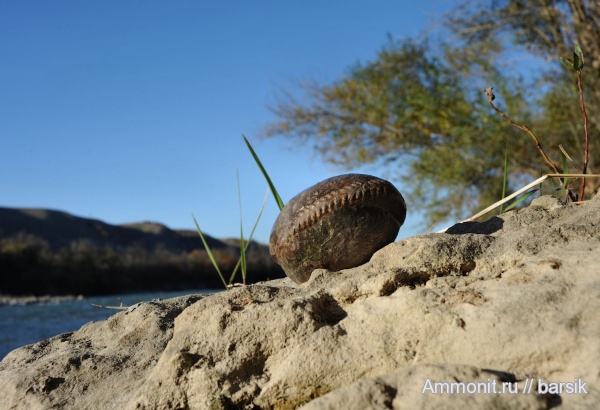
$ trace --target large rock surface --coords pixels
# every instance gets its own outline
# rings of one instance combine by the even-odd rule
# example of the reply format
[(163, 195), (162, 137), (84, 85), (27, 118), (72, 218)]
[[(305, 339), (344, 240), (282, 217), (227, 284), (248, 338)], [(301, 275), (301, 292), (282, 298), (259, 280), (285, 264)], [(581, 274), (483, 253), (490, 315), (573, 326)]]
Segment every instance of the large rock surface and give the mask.
[[(79, 330), (15, 350), (0, 363), (0, 407), (8, 409), (74, 408), (79, 409), (262, 409), (355, 409), (474, 408), (497, 409), (595, 408), (600, 401), (600, 197), (580, 205), (563, 205), (549, 197), (542, 197), (526, 209), (508, 213), (484, 223), (459, 223), (443, 234), (420, 235), (387, 246), (375, 254), (370, 262), (360, 267), (339, 272), (315, 271), (308, 282), (298, 286), (286, 278), (206, 296), (191, 296), (136, 305), (101, 322), (87, 324)], [(480, 394), (436, 394), (431, 391), (436, 382), (464, 383), (463, 388), (480, 387)], [(537, 395), (537, 388), (568, 381), (586, 390), (575, 394), (557, 391)], [(503, 383), (519, 389), (517, 394), (501, 393)], [(483, 392), (495, 386), (498, 392)]]

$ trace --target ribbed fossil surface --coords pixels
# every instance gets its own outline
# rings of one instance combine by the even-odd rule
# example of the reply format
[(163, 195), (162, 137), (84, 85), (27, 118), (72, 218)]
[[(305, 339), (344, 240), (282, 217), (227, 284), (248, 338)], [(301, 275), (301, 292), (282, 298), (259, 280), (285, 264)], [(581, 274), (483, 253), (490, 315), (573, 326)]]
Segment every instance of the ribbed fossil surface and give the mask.
[(307, 281), (314, 269), (323, 268), (333, 271), (355, 267), (368, 261), (375, 251), (394, 241), (406, 216), (406, 206), (402, 195), (390, 182), (373, 176), (360, 174), (347, 174), (327, 179), (307, 189), (296, 196), (283, 208), (274, 225), (270, 239), (270, 252), (274, 259), (295, 282), (300, 283)]

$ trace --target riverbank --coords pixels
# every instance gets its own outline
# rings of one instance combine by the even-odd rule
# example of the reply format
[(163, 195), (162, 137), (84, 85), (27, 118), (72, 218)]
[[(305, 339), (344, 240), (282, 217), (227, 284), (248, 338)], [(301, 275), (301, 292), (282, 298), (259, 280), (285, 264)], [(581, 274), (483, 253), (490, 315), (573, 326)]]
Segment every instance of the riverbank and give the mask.
[(56, 297), (52, 296), (38, 297), (0, 297), (0, 360), (11, 351), (22, 346), (41, 341), (62, 333), (75, 331), (87, 323), (103, 321), (120, 310), (99, 307), (103, 306), (122, 306), (126, 308), (141, 302), (157, 301), (184, 295), (213, 293), (217, 290), (208, 290), (192, 289), (169, 292), (161, 292), (141, 293), (87, 297), (79, 296), (70, 296)]
[(45, 303), (51, 303), (55, 304), (67, 301), (79, 300), (83, 300), (85, 299), (83, 295), (73, 296), (74, 295), (56, 296), (47, 295), (41, 296), (35, 296), (31, 295), (27, 296), (18, 296), (4, 295), (0, 294), (0, 306), (16, 306), (14, 305), (22, 306), (34, 304)]

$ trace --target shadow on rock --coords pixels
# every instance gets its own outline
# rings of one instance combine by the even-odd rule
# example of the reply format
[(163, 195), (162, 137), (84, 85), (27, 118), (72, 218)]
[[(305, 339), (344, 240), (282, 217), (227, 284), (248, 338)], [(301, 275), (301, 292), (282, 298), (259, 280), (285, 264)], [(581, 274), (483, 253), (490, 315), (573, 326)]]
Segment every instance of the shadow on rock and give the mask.
[(487, 235), (492, 234), (502, 229), (504, 222), (502, 218), (497, 217), (493, 217), (488, 220), (484, 222), (464, 222), (456, 224), (451, 227), (447, 229), (445, 233), (452, 234), (466, 234), (470, 233), (479, 234), (485, 234)]

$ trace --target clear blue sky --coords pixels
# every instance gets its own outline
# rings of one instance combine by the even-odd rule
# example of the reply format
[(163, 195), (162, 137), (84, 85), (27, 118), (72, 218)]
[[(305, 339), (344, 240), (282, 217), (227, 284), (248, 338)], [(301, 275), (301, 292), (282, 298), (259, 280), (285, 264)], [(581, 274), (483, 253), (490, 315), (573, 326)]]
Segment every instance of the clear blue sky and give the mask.
[[(349, 172), (321, 163), (310, 147), (299, 147), (281, 138), (258, 140), (259, 129), (274, 118), (268, 109), (282, 86), (289, 89), (293, 80), (312, 79), (325, 83), (338, 78), (354, 63), (372, 59), (391, 33), (394, 38), (416, 37), (457, 1), (431, 0), (408, 2), (375, 0), (299, 1), (25, 1), (0, 2), (0, 206), (51, 208), (116, 224), (142, 221), (156, 221), (173, 228), (193, 228), (192, 212), (205, 232), (213, 237), (233, 237), (239, 234), (239, 208), (237, 196), (236, 168), (241, 178), (244, 226), (247, 234), (260, 207), (267, 186), (242, 141), (242, 133), (250, 139), (285, 201), (312, 184), (334, 175)], [(255, 238), (265, 244), (279, 210), (270, 196)], [(422, 232), (417, 215), (411, 212), (398, 238)]]

